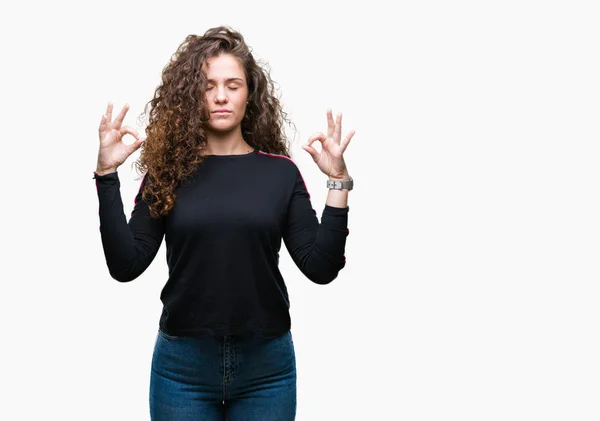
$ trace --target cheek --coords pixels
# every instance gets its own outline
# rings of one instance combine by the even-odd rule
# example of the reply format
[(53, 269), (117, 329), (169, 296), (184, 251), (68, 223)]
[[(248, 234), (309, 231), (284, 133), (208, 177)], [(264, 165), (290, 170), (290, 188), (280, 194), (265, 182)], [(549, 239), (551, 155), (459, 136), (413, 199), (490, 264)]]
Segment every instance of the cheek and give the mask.
[(245, 93), (240, 93), (238, 97), (238, 101), (241, 103), (245, 103), (247, 101), (248, 97), (249, 96)]
[(247, 104), (246, 102), (248, 98), (244, 95), (240, 95), (237, 99), (236, 97), (236, 104), (239, 108), (244, 109), (246, 108)]

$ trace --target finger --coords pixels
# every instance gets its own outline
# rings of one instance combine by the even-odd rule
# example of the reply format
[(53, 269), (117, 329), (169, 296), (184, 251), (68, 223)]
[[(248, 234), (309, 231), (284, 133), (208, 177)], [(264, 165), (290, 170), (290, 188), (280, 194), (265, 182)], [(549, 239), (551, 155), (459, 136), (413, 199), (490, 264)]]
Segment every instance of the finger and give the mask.
[(308, 144), (309, 146), (314, 142), (318, 140), (322, 142), (326, 140), (328, 138), (321, 132), (315, 132), (314, 134), (310, 136), (307, 142), (307, 146)]
[(345, 141), (342, 141), (340, 145), (341, 147), (341, 151), (343, 154), (347, 147), (355, 133), (355, 130), (351, 130), (344, 140)]
[(109, 102), (107, 107), (106, 116), (106, 120), (107, 124), (111, 124), (113, 106), (112, 102)]
[(327, 136), (332, 138), (334, 130), (335, 126), (334, 121), (332, 115), (332, 110), (328, 108), (327, 113), (328, 129)]
[(144, 142), (144, 140), (139, 139), (137, 140), (129, 146), (129, 154), (131, 154), (133, 153), (141, 147)]
[(119, 130), (127, 112), (129, 108), (129, 104), (125, 104), (124, 106), (115, 119), (113, 126), (115, 129)]
[(314, 148), (313, 147), (306, 144), (301, 146), (303, 147), (302, 148), (309, 153), (315, 162), (317, 161), (319, 156), (319, 152)]
[(341, 129), (342, 113), (338, 113), (336, 117), (335, 128), (333, 134), (333, 138), (338, 144), (340, 143), (341, 135)]
[(133, 136), (138, 140), (140, 139), (139, 133), (133, 128), (129, 126), (124, 126), (120, 128), (119, 131), (122, 134), (120, 135), (124, 135), (127, 133), (131, 134)]
[(101, 132), (104, 131), (107, 125), (106, 120), (106, 114), (103, 114), (101, 120), (99, 127), (99, 131)]

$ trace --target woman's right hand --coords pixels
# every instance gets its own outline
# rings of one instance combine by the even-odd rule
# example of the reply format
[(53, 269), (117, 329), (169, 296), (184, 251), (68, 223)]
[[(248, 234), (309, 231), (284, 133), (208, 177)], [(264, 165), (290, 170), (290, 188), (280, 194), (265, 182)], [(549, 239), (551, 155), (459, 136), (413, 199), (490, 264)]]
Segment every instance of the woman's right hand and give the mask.
[[(113, 104), (109, 102), (106, 113), (102, 117), (99, 129), (99, 138), (100, 142), (96, 173), (102, 175), (117, 171), (117, 168), (134, 152), (141, 147), (144, 141), (140, 139), (138, 132), (131, 127), (127, 126), (120, 127), (129, 108), (127, 103), (113, 121), (111, 123)], [(127, 132), (136, 138), (135, 142), (129, 145), (123, 143), (122, 138)]]

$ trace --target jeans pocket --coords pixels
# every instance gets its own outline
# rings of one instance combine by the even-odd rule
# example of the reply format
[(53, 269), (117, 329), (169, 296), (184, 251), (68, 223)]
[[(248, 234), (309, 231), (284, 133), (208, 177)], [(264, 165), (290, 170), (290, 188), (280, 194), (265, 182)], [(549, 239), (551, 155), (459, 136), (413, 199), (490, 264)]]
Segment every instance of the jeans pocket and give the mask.
[(160, 329), (159, 328), (158, 333), (159, 335), (165, 339), (169, 341), (176, 341), (181, 339), (182, 338), (181, 336), (177, 336), (171, 335), (166, 333)]

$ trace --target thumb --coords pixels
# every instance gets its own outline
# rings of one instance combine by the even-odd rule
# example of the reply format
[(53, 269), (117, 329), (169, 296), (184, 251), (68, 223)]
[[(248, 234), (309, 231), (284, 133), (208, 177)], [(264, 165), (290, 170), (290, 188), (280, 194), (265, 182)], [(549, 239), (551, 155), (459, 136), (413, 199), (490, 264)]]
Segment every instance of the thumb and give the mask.
[(129, 153), (131, 154), (140, 148), (144, 142), (144, 140), (142, 139), (138, 139), (130, 145), (129, 146)]
[(302, 145), (302, 148), (309, 153), (315, 162), (318, 160), (319, 153), (318, 153), (316, 149), (311, 146), (307, 144), (303, 144), (305, 145)]

